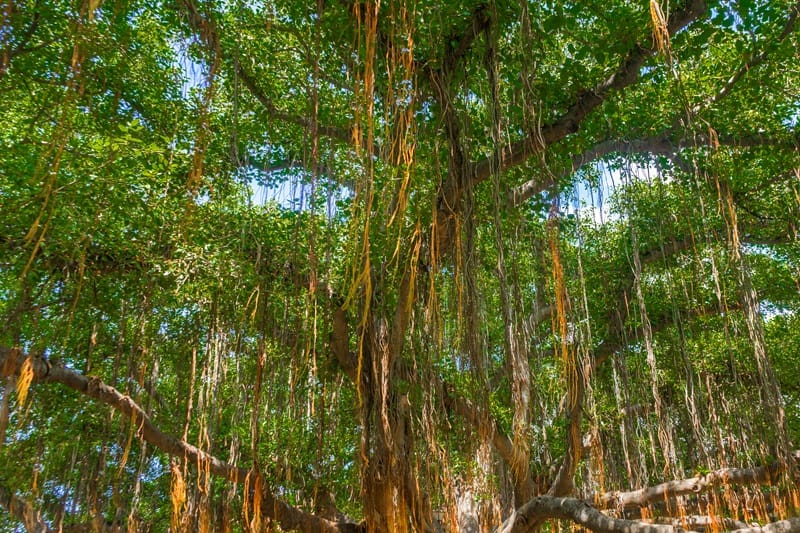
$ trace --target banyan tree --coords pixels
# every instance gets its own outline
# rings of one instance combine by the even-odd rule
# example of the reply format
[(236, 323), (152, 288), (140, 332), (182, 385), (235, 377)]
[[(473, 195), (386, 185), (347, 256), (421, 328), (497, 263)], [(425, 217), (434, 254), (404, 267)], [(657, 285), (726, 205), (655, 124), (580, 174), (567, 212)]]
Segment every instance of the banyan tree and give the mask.
[(0, 0), (0, 529), (7, 531), (329, 531), (555, 531), (566, 527), (606, 532), (800, 530), (800, 225), (800, 2), (781, 0), (624, 0), (590, 1), (244, 0)]

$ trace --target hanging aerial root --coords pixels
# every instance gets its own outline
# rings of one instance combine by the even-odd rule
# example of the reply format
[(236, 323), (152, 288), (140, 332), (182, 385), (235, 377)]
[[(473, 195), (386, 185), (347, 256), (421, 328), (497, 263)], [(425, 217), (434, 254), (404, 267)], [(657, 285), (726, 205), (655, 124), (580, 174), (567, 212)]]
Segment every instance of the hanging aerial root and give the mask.
[(186, 485), (178, 463), (173, 460), (170, 465), (171, 475), (171, 480), (170, 497), (172, 506), (171, 525), (171, 531), (176, 532), (181, 530), (181, 518), (186, 501)]
[(720, 204), (724, 206), (724, 215), (729, 234), (729, 246), (732, 260), (736, 267), (740, 302), (744, 312), (748, 335), (752, 345), (758, 373), (759, 389), (765, 397), (762, 400), (768, 416), (772, 417), (772, 422), (776, 428), (777, 440), (776, 444), (779, 461), (785, 461), (790, 455), (790, 447), (783, 396), (768, 353), (764, 329), (764, 320), (761, 314), (758, 294), (752, 283), (749, 263), (746, 256), (742, 254), (736, 206), (732, 190), (729, 183), (715, 176)]
[(658, 52), (666, 57), (669, 61), (671, 56), (670, 49), (670, 35), (667, 20), (665, 15), (658, 0), (650, 0), (650, 8), (651, 22), (653, 26), (653, 39)]
[[(554, 330), (560, 342), (560, 351), (568, 386), (568, 390), (572, 395), (577, 389), (577, 374), (573, 352), (569, 349), (567, 315), (569, 302), (564, 281), (564, 274), (559, 252), (557, 223), (554, 218), (549, 222), (550, 244), (550, 249), (552, 261), (552, 271), (556, 308), (556, 312), (554, 316)], [(568, 399), (568, 404), (573, 404), (576, 398), (571, 395)]]
[(550, 249), (553, 267), (553, 278), (556, 307), (553, 329), (559, 340), (564, 375), (567, 386), (567, 400), (566, 407), (568, 422), (567, 434), (568, 450), (563, 464), (556, 481), (550, 490), (550, 495), (563, 495), (569, 491), (572, 486), (572, 479), (579, 460), (582, 447), (580, 431), (581, 408), (582, 397), (584, 388), (580, 378), (575, 350), (570, 346), (567, 319), (567, 315), (569, 311), (569, 299), (564, 279), (563, 267), (561, 263), (558, 242), (558, 231), (557, 218), (553, 215), (548, 223), (550, 238)]
[(17, 396), (18, 402), (21, 406), (25, 404), (30, 386), (33, 380), (34, 375), (31, 358), (29, 357), (23, 361), (16, 384)]
[(136, 428), (136, 413), (135, 411), (131, 413), (129, 425), (130, 425), (128, 437), (126, 443), (122, 456), (120, 460), (118, 469), (117, 476), (121, 476), (124, 472), (124, 470), (127, 464), (132, 446), (134, 433)]
[(201, 100), (192, 156), (192, 161), (187, 180), (187, 190), (194, 197), (197, 193), (204, 174), (204, 168), (205, 154), (210, 143), (211, 132), (210, 121), (210, 112), (215, 94), (215, 80), (221, 57), (221, 50), (214, 22), (210, 17), (206, 17), (200, 14), (197, 6), (190, 0), (183, 0), (183, 4), (189, 14), (189, 22), (197, 32), (211, 57), (209, 68), (206, 78), (206, 87)]
[[(262, 492), (265, 488), (262, 476), (257, 472), (251, 470), (247, 475), (244, 488), (244, 495), (243, 512), (244, 522), (249, 530), (255, 532), (261, 531), (262, 527), (262, 517), (261, 513), (262, 497)], [(252, 493), (252, 503), (250, 503)]]

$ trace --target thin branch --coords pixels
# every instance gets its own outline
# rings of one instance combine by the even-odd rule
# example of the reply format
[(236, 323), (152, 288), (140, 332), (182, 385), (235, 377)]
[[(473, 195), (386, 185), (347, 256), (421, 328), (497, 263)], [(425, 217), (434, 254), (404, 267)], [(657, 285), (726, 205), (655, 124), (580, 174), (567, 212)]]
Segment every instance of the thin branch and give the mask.
[[(258, 85), (253, 75), (243, 67), (241, 63), (238, 59), (234, 58), (234, 68), (247, 89), (251, 93), (267, 112), (270, 116), (281, 121), (293, 124), (310, 131), (313, 125), (312, 120), (303, 116), (293, 115), (279, 109), (275, 103), (270, 99)], [(332, 138), (348, 144), (352, 142), (353, 138), (351, 129), (327, 125), (318, 125), (317, 130), (320, 135)]]
[(28, 43), (37, 29), (40, 23), (41, 17), (39, 10), (40, 4), (40, 0), (36, 0), (33, 7), (34, 13), (31, 22), (28, 26), (17, 44), (12, 48), (8, 48), (4, 50), (0, 51), (0, 80), (7, 72), (11, 62), (15, 57), (24, 53), (29, 53), (34, 51), (53, 42), (49, 41), (32, 47), (28, 47)]
[[(84, 395), (104, 403), (125, 416), (138, 426), (137, 436), (169, 455), (186, 459), (190, 463), (206, 465), (211, 473), (232, 482), (241, 484), (245, 483), (251, 471), (225, 462), (184, 441), (167, 434), (160, 430), (141, 407), (128, 396), (105, 384), (98, 378), (85, 376), (66, 367), (54, 365), (39, 357), (32, 357), (31, 362), (36, 383), (60, 383)], [(262, 504), (261, 509), (263, 514), (274, 520), (285, 530), (317, 531), (326, 532), (359, 531), (360, 525), (352, 522), (334, 522), (301, 510), (282, 501), (265, 487), (261, 495)], [(10, 377), (18, 374), (27, 356), (19, 350), (0, 346), (0, 376)]]
[[(315, 53), (313, 49), (313, 43), (309, 43), (308, 40), (311, 36), (302, 33), (298, 27), (282, 23), (276, 16), (268, 16), (266, 19), (258, 24), (248, 25), (254, 29), (262, 29), (265, 25), (270, 33), (275, 31), (289, 35), (295, 38), (302, 49), (302, 55), (308, 67), (313, 67), (318, 58), (315, 57)], [(340, 80), (326, 73), (321, 68), (318, 74), (321, 80), (340, 90), (352, 93), (352, 86), (347, 85)], [(341, 61), (346, 64), (348, 62), (343, 60)]]
[[(238, 57), (231, 55), (222, 46), (216, 26), (212, 20), (205, 17), (201, 14), (193, 0), (181, 0), (181, 5), (186, 13), (191, 27), (198, 35), (208, 49), (233, 62), (234, 69), (248, 90), (264, 108), (270, 116), (278, 120), (299, 126), (308, 131), (314, 129), (313, 121), (307, 117), (290, 114), (278, 108), (274, 101), (268, 97), (258, 84), (254, 75), (244, 67)], [(316, 131), (321, 135), (349, 144), (353, 141), (352, 129), (334, 126), (317, 124)], [(373, 153), (379, 153), (377, 146)]]
[(793, 33), (797, 24), (800, 13), (800, 2), (793, 5), (789, 10), (789, 15), (782, 31), (776, 38), (768, 40), (768, 44), (763, 50), (748, 61), (745, 61), (737, 71), (732, 75), (721, 89), (715, 94), (696, 106), (691, 111), (691, 115), (695, 116), (704, 109), (708, 108), (726, 97), (733, 89), (737, 82), (745, 76), (749, 71), (765, 62), (769, 55), (777, 46), (780, 43)]

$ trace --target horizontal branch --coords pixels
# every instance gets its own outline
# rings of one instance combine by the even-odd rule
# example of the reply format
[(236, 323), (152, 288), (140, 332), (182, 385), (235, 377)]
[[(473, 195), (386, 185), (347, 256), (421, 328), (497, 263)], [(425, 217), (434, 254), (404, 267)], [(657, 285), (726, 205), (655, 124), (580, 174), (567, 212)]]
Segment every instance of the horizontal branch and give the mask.
[[(178, 457), (195, 464), (205, 465), (211, 473), (232, 482), (243, 484), (251, 471), (225, 462), (184, 441), (167, 434), (156, 427), (144, 410), (132, 399), (94, 377), (88, 377), (66, 367), (54, 365), (39, 357), (31, 357), (34, 383), (59, 383), (111, 407), (131, 420), (138, 427), (137, 436), (168, 455)], [(274, 520), (285, 530), (330, 532), (359, 531), (360, 525), (350, 522), (337, 523), (303, 511), (280, 500), (265, 487), (261, 495), (261, 509), (263, 514)], [(0, 346), (0, 377), (17, 376), (27, 356), (17, 349)]]
[(798, 140), (788, 137), (776, 137), (758, 133), (745, 135), (723, 135), (712, 138), (706, 133), (696, 135), (689, 139), (677, 136), (677, 127), (673, 127), (657, 135), (632, 140), (616, 139), (606, 139), (598, 142), (582, 152), (571, 157), (570, 165), (564, 168), (562, 172), (549, 175), (545, 180), (539, 177), (527, 181), (515, 187), (508, 192), (507, 200), (509, 205), (518, 206), (530, 198), (543, 192), (553, 186), (558, 178), (572, 174), (583, 167), (614, 154), (630, 155), (635, 154), (663, 155), (681, 164), (680, 153), (687, 148), (727, 146), (733, 148), (752, 148), (764, 146), (773, 146), (794, 149)]
[(609, 517), (582, 500), (571, 498), (562, 498), (547, 496), (539, 496), (531, 500), (513, 512), (510, 518), (498, 529), (498, 533), (520, 533), (530, 531), (536, 526), (547, 520), (553, 519), (568, 520), (598, 533), (673, 533), (677, 530), (671, 526), (644, 524), (629, 520)]
[[(513, 513), (511, 517), (498, 528), (498, 533), (519, 533), (531, 531), (533, 526), (552, 519), (567, 520), (597, 533), (677, 533), (685, 531), (681, 526), (642, 523), (642, 522), (609, 517), (583, 500), (571, 498), (558, 498), (546, 496), (541, 496), (532, 499)], [(800, 518), (792, 518), (765, 525), (732, 530), (732, 533), (787, 533), (800, 531)], [(736, 522), (729, 522), (735, 527), (740, 524)]]
[(700, 531), (704, 531), (710, 528), (719, 528), (720, 524), (726, 530), (734, 530), (745, 529), (751, 527), (749, 524), (735, 519), (723, 517), (712, 517), (700, 515), (693, 515), (680, 518), (668, 517), (661, 517), (653, 519), (638, 519), (637, 522), (648, 524), (650, 523), (662, 525), (670, 525), (674, 527), (687, 527), (691, 530)]
[[(775, 463), (771, 465), (749, 468), (726, 468), (717, 470), (704, 475), (686, 479), (670, 481), (654, 486), (627, 492), (612, 491), (597, 495), (589, 499), (600, 508), (643, 507), (654, 503), (681, 496), (706, 492), (716, 487), (726, 485), (768, 484), (775, 481), (787, 470), (786, 465)], [(796, 451), (793, 455), (794, 461), (800, 461), (800, 451)]]
[[(312, 119), (302, 116), (293, 115), (284, 111), (280, 110), (277, 106), (258, 85), (253, 75), (247, 70), (242, 65), (238, 58), (234, 58), (234, 67), (238, 76), (251, 94), (261, 105), (271, 117), (281, 121), (296, 125), (308, 131), (312, 131), (315, 126)], [(321, 136), (329, 137), (344, 143), (350, 144), (353, 140), (352, 130), (348, 128), (344, 128), (327, 125), (317, 124), (315, 129)]]
[(761, 526), (757, 526), (739, 529), (731, 531), (730, 533), (796, 533), (800, 532), (800, 518), (795, 517), (785, 520), (783, 520)]

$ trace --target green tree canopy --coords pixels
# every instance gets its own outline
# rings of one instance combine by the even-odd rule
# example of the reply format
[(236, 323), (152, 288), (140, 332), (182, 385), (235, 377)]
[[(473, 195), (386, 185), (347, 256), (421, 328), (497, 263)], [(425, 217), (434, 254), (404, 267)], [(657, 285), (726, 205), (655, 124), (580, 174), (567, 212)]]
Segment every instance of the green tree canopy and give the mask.
[(526, 531), (567, 522), (596, 531), (736, 530), (756, 523), (798, 530), (800, 438), (800, 131), (800, 3), (780, 0), (454, 1), (433, 4), (408, 0), (282, 2), (0, 0), (0, 529), (36, 531)]

